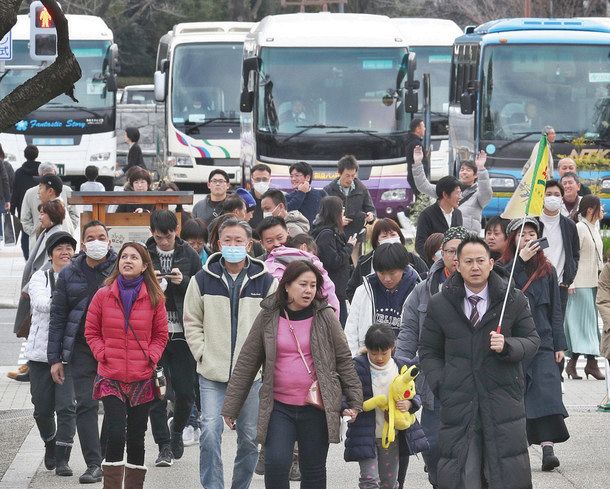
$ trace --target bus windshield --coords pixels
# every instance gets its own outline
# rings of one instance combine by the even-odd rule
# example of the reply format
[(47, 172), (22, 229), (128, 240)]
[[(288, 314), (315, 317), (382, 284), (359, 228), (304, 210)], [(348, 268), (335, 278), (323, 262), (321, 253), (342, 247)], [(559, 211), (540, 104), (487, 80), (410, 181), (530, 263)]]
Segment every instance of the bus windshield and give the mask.
[(484, 54), (481, 90), (482, 102), (481, 140), (537, 140), (544, 126), (552, 126), (556, 131), (558, 141), (571, 141), (578, 136), (593, 141), (610, 143), (610, 46), (580, 45), (503, 45), (486, 47)]
[[(82, 71), (82, 78), (75, 85), (74, 97), (79, 101), (75, 103), (71, 98), (63, 94), (55, 98), (39, 109), (41, 110), (59, 108), (83, 108), (91, 110), (115, 107), (115, 94), (106, 91), (105, 72), (107, 64), (108, 49), (111, 41), (70, 40), (70, 46), (78, 61)], [(36, 70), (11, 69), (11, 66), (32, 66), (36, 63), (29, 57), (28, 41), (16, 39), (13, 43), (13, 59), (6, 62), (6, 73), (0, 77), (0, 99), (5, 97), (16, 88), (35, 75)]]
[(239, 126), (239, 105), (243, 43), (190, 43), (178, 45), (174, 50), (172, 64), (171, 120), (175, 126), (198, 126), (197, 132), (202, 132), (203, 126), (231, 123)]
[(307, 130), (309, 134), (324, 134), (357, 132), (378, 133), (392, 133), (405, 131), (406, 118), (402, 102), (404, 79), (407, 66), (407, 54), (404, 48), (263, 48), (261, 55), (262, 61), (258, 92), (258, 130), (262, 132), (288, 134), (299, 134)]

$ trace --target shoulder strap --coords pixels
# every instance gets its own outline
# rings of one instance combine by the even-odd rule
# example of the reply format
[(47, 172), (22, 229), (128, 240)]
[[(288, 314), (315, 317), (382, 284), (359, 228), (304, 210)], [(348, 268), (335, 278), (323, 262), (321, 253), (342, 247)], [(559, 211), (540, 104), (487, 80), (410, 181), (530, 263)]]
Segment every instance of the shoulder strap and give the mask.
[(288, 317), (288, 315), (286, 311), (285, 313), (287, 322), (291, 333), (295, 341), (299, 354), (308, 373), (312, 380), (315, 380), (314, 376), (311, 371), (306, 361), (299, 342), (294, 331), (294, 329)]
[(525, 285), (521, 288), (521, 292), (525, 294), (525, 293), (527, 290), (531, 285), (536, 278), (537, 278), (535, 273), (531, 275)]
[(126, 320), (128, 327), (132, 332), (135, 338), (137, 343), (143, 354), (145, 358), (148, 358), (148, 356), (142, 346), (136, 333), (134, 328), (132, 326), (128, 320)]
[(53, 292), (55, 288), (55, 278), (54, 273), (52, 269), (48, 269), (45, 273), (47, 277), (47, 284), (50, 284), (51, 292)]
[(602, 259), (598, 250), (596, 242), (591, 230), (588, 224), (587, 223), (583, 223), (589, 232), (592, 239), (593, 243), (597, 256), (598, 260), (603, 263), (603, 259)]

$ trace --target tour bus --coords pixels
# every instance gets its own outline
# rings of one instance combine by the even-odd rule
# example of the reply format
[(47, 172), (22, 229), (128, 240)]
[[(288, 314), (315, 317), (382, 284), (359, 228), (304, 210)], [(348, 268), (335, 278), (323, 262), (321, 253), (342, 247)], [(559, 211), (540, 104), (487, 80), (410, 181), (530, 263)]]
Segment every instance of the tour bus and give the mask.
[(416, 84), (414, 80), (415, 58), (395, 25), (388, 17), (362, 14), (344, 14), (323, 12), (290, 14), (266, 17), (248, 35), (244, 44), (243, 87), (241, 98), (242, 122), (242, 154), (246, 181), (253, 164), (264, 163), (272, 168), (272, 186), (290, 192), (289, 165), (303, 160), (314, 167), (314, 187), (321, 188), (337, 176), (337, 161), (346, 154), (353, 154), (360, 164), (359, 177), (368, 188), (380, 217), (393, 217), (411, 204), (413, 194), (406, 180), (405, 142), (411, 113), (417, 110)]
[[(77, 187), (84, 179), (84, 171), (87, 165), (96, 165), (99, 169), (100, 180), (110, 188), (116, 165), (115, 109), (117, 48), (113, 43), (113, 33), (100, 17), (80, 15), (66, 15), (69, 27), (70, 46), (77, 59), (82, 71), (82, 77), (75, 85), (74, 96), (78, 102), (63, 94), (55, 98), (0, 134), (0, 142), (8, 160), (14, 168), (19, 168), (24, 160), (23, 153), (26, 146), (32, 144), (39, 148), (39, 161), (56, 163), (61, 175)], [(5, 62), (5, 71), (0, 77), (0, 99), (4, 98), (13, 90), (47, 66), (46, 62), (34, 62), (29, 55), (30, 29), (29, 15), (19, 15), (12, 31), (12, 60)]]
[(184, 188), (199, 186), (208, 180), (208, 175), (213, 169), (220, 168), (227, 172), (233, 184), (242, 185), (242, 172), (240, 160), (240, 78), (244, 38), (254, 24), (235, 22), (197, 22), (178, 24), (160, 40), (155, 78), (155, 96), (157, 101), (165, 103), (165, 157), (168, 164), (170, 177), (175, 183)]
[[(430, 118), (427, 129), (428, 140), (430, 147), (430, 176), (432, 181), (436, 181), (449, 174), (448, 128), (449, 88), (453, 47), (455, 39), (463, 34), (462, 30), (453, 20), (429, 18), (393, 18), (410, 49), (417, 54), (417, 65), (415, 73), (416, 79), (420, 81), (420, 87), (423, 87), (423, 74), (429, 74), (431, 95)], [(419, 111), (414, 117), (426, 119), (426, 115)]]
[(555, 163), (564, 155), (575, 158), (580, 167), (579, 175), (602, 199), (610, 190), (610, 170), (589, 170), (594, 165), (610, 165), (610, 25), (587, 19), (497, 19), (468, 30), (456, 40), (453, 53), (449, 114), (450, 150), (456, 175), (461, 160), (471, 158), (481, 149), (489, 154), (487, 162), (495, 197), (483, 212), (486, 217), (499, 214), (504, 208), (522, 175), (522, 167), (529, 157), (545, 126), (552, 126), (558, 135), (551, 148)]

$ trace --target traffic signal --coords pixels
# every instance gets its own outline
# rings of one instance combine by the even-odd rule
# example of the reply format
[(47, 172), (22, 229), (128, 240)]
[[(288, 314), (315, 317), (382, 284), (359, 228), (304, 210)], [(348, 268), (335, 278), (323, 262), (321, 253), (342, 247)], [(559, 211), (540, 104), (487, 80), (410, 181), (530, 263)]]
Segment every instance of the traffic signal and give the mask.
[(30, 6), (30, 56), (33, 60), (40, 61), (54, 61), (57, 55), (57, 32), (55, 27), (55, 23), (50, 13), (42, 3), (41, 1), (33, 1)]

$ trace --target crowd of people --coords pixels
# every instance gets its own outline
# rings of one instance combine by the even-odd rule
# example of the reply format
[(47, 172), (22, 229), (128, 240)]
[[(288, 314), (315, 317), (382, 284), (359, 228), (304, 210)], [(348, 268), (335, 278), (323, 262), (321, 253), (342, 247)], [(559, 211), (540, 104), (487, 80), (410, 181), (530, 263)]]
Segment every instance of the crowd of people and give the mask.
[[(313, 167), (302, 161), (289, 167), (292, 190), (286, 194), (273, 187), (272, 168), (260, 163), (251, 170), (251, 190), (231, 189), (229, 177), (222, 169), (211, 170), (207, 184), (210, 191), (191, 211), (155, 210), (139, 204), (117, 209), (122, 212), (150, 212), (150, 237), (146, 243), (127, 242), (115, 253), (104, 222), (90, 221), (81, 228), (80, 254), (73, 233), (79, 222), (65, 199), (69, 193), (52, 165), (36, 163), (37, 151), (28, 146), (8, 208), (15, 209), (25, 222), (23, 291), (14, 331), (27, 339), (26, 354), (35, 420), (45, 447), (44, 466), (59, 476), (71, 476), (70, 457), (76, 432), (87, 467), (80, 483), (104, 482), (104, 489), (142, 488), (146, 475), (144, 439), (149, 422), (158, 453), (154, 465), (167, 468), (183, 457), (185, 445), (200, 444), (200, 484), (207, 489), (223, 489), (222, 424), (238, 433), (231, 488), (247, 489), (255, 472), (264, 475), (266, 488), (289, 488), (289, 480), (300, 480), (302, 488), (325, 488), (328, 444), (341, 442), (341, 423), (346, 421), (345, 460), (359, 462), (359, 488), (403, 488), (410, 455), (421, 453), (432, 488), (532, 488), (528, 445), (542, 446), (542, 471), (554, 470), (560, 463), (553, 446), (570, 438), (564, 419), (569, 416), (562, 401), (564, 357), (569, 358), (564, 373), (577, 381), (577, 358), (586, 357), (585, 376), (604, 380), (596, 356), (610, 358), (610, 264), (605, 264), (599, 224), (604, 212), (599, 198), (584, 192), (573, 161), (566, 157), (557, 163), (560, 180), (547, 180), (542, 216), (514, 222), (492, 217), (482, 226), (482, 211), (492, 197), (485, 152), (461, 164), (458, 179), (450, 175), (431, 185), (421, 145), (422, 121), (413, 121), (409, 177), (417, 191), (437, 199), (419, 215), (414, 251), (408, 251), (403, 232), (393, 219), (378, 218), (368, 190), (358, 178), (358, 160), (349, 154), (338, 160), (338, 176), (323, 189), (313, 188)], [(366, 408), (370, 399), (387, 394), (395, 378), (416, 365), (416, 396), (388, 401), (399, 414), (420, 413), (419, 420), (393, 434), (389, 445), (381, 441), (390, 428), (384, 408)], [(142, 193), (152, 188), (151, 173), (136, 163), (126, 171), (128, 189)], [(96, 169), (88, 169), (89, 190), (95, 190)], [(598, 309), (607, 328), (602, 340), (597, 321)], [(102, 426), (97, 426), (100, 401), (105, 409)], [(171, 183), (162, 183), (161, 190), (175, 190)]]

